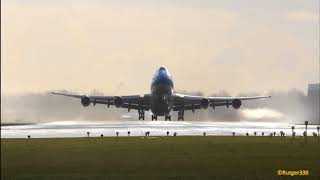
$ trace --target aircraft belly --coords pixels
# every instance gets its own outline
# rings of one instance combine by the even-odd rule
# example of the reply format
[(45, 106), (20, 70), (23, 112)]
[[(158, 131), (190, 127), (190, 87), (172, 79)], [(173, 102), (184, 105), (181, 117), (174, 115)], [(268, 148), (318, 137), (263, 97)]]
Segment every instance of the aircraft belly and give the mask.
[(169, 114), (169, 109), (167, 104), (161, 103), (154, 103), (152, 107), (151, 108), (152, 113), (155, 115), (159, 116), (163, 116), (167, 114)]
[(169, 86), (165, 84), (160, 84), (156, 86), (153, 86), (152, 89), (152, 95), (151, 110), (153, 114), (159, 116), (163, 116), (167, 114), (169, 114), (170, 110), (170, 105), (169, 107), (170, 101), (170, 97), (172, 94), (172, 88)]

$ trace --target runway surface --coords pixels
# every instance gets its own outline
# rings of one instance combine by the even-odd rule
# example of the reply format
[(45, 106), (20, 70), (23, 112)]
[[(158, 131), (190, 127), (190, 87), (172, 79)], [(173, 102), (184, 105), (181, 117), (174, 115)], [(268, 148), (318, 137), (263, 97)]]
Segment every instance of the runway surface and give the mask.
[[(270, 122), (216, 122), (178, 121), (119, 121), (97, 122), (83, 121), (60, 121), (56, 122), (39, 124), (25, 125), (1, 126), (1, 138), (27, 138), (29, 134), (33, 138), (79, 137), (87, 136), (87, 132), (90, 132), (90, 137), (102, 135), (107, 136), (116, 136), (116, 132), (119, 132), (119, 136), (128, 136), (128, 131), (130, 131), (130, 136), (144, 136), (145, 132), (149, 131), (151, 136), (166, 136), (166, 132), (169, 131), (171, 137), (175, 131), (178, 136), (202, 136), (204, 132), (208, 135), (220, 135), (231, 136), (233, 131), (238, 135), (245, 136), (248, 132), (252, 137), (256, 131), (258, 136), (261, 136), (262, 132), (264, 132), (265, 136), (269, 136), (271, 132), (276, 132), (276, 137), (282, 131), (291, 136), (292, 135), (291, 124), (276, 123)], [(297, 136), (302, 136), (305, 126), (303, 125), (295, 125), (295, 131)], [(317, 132), (315, 125), (308, 125), (308, 136), (311, 136), (313, 132)]]

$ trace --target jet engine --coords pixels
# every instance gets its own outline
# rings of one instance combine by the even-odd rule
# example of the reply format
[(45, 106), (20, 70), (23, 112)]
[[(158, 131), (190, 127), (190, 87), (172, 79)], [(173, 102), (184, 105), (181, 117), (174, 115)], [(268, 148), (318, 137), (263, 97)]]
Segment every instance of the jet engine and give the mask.
[(235, 109), (239, 109), (240, 108), (242, 103), (241, 100), (236, 98), (237, 99), (232, 100), (232, 107)]
[(90, 98), (87, 96), (85, 96), (81, 98), (81, 104), (85, 107), (89, 106), (91, 102)]
[(116, 98), (115, 96), (114, 103), (115, 107), (117, 107), (117, 108), (121, 107), (123, 103), (123, 99), (121, 97), (117, 96)]
[(208, 108), (209, 104), (209, 100), (205, 98), (201, 99), (201, 104), (200, 102), (201, 108), (206, 109)]

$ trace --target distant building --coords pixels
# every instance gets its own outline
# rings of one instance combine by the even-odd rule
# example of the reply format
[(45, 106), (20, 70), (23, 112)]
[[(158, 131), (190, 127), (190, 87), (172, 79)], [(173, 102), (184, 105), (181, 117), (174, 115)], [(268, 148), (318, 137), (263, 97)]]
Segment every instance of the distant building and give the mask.
[(320, 83), (315, 83), (313, 84), (308, 84), (308, 91), (307, 98), (309, 107), (308, 107), (310, 111), (309, 111), (310, 116), (309, 117), (311, 122), (314, 123), (320, 124), (320, 114), (319, 110), (320, 94)]
[(308, 97), (318, 97), (319, 99), (320, 95), (320, 83), (315, 83), (313, 84), (308, 84)]

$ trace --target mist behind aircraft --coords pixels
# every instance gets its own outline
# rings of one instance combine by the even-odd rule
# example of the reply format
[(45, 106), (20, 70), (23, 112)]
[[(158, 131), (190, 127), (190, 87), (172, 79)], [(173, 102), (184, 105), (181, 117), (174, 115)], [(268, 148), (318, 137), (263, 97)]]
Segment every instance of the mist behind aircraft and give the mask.
[[(130, 120), (137, 121), (137, 113), (133, 110), (129, 112), (125, 109), (118, 109), (111, 107), (108, 110), (106, 105), (96, 105), (95, 107), (91, 106), (87, 108), (82, 107), (79, 99), (72, 99), (52, 96), (47, 93), (32, 93), (34, 94), (14, 95), (2, 95), (1, 108), (2, 113), (1, 116), (2, 122), (26, 123), (29, 122), (42, 123), (56, 121), (67, 121), (74, 120), (79, 121), (83, 120), (88, 121), (101, 121)], [(196, 110), (194, 114), (187, 111), (185, 114), (185, 121), (257, 121), (268, 122), (303, 123), (311, 113), (318, 113), (308, 111), (308, 104), (307, 97), (302, 91), (294, 90), (286, 92), (271, 92), (270, 94), (273, 98), (267, 100), (246, 102), (239, 110), (234, 110), (233, 108), (227, 109), (227, 107), (216, 107), (216, 110), (209, 108), (209, 110)], [(221, 93), (211, 95), (228, 95), (225, 90)], [(200, 92), (191, 93), (188, 94), (199, 95), (204, 94)], [(172, 112), (173, 119), (176, 119), (177, 113)], [(102, 93), (95, 90), (92, 93), (101, 95)], [(149, 116), (149, 112), (147, 112), (146, 122), (150, 120)], [(257, 95), (255, 93), (245, 95)], [(180, 91), (184, 93), (186, 91)]]

